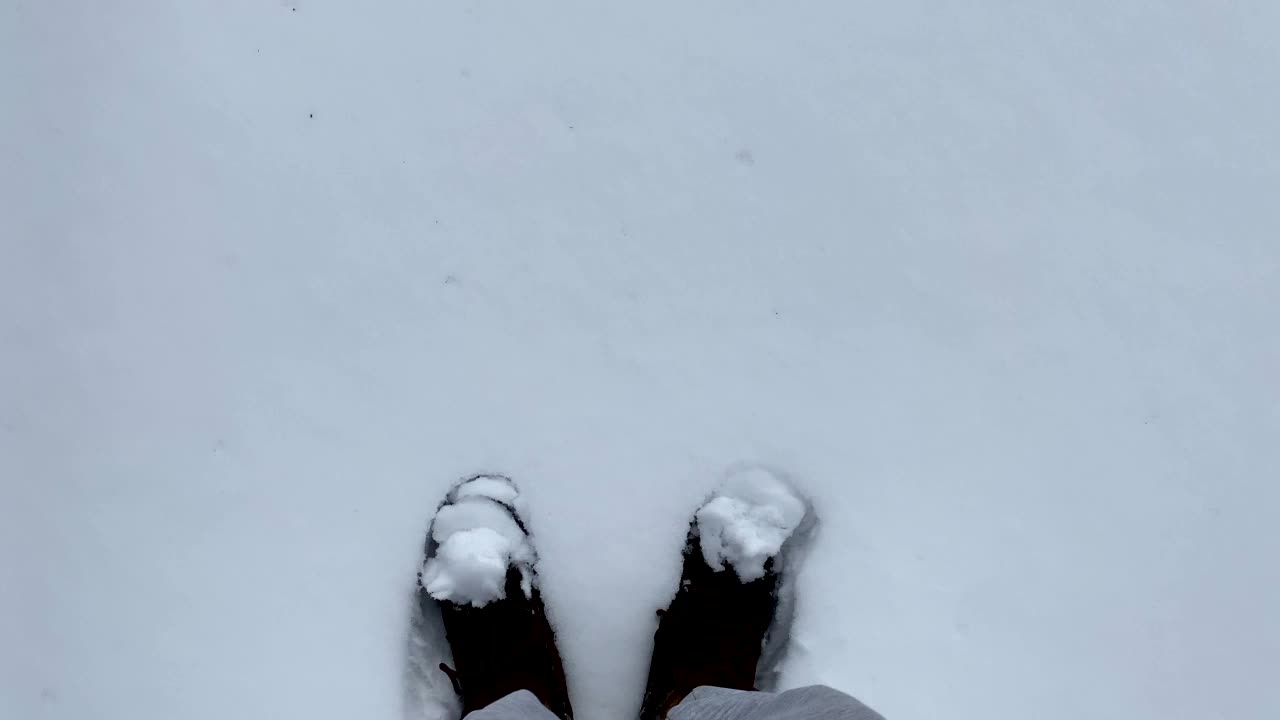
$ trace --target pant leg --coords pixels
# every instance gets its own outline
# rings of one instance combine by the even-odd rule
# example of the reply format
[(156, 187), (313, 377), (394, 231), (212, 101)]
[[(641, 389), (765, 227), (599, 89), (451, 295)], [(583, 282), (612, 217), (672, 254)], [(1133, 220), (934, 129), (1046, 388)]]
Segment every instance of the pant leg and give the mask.
[(668, 720), (884, 720), (882, 716), (852, 697), (828, 687), (815, 685), (779, 693), (752, 692), (705, 686), (697, 688), (669, 713)]
[(542, 705), (533, 693), (527, 690), (519, 690), (508, 695), (484, 708), (469, 713), (464, 720), (560, 720), (552, 712)]

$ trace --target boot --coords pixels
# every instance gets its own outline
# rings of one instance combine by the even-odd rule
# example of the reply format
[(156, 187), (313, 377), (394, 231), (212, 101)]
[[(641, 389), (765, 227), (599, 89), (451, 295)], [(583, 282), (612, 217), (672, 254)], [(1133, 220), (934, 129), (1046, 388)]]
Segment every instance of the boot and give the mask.
[(703, 559), (698, 536), (695, 528), (690, 531), (684, 554), (684, 567), (679, 588), (669, 607), (660, 611), (647, 685), (640, 715), (640, 720), (660, 720), (692, 690), (702, 685), (754, 691), (756, 671), (764, 640), (775, 610), (778, 577), (769, 567), (763, 577), (744, 584), (731, 570), (714, 571)]
[[(770, 474), (759, 470), (733, 475), (723, 488), (696, 512), (686, 539), (680, 585), (668, 608), (658, 611), (659, 618), (640, 720), (661, 720), (695, 688), (705, 686), (755, 691), (758, 666), (778, 608), (783, 546), (800, 525), (812, 526), (806, 503), (785, 483)], [(785, 648), (785, 638), (770, 638), (771, 645)]]
[(419, 602), (438, 604), (455, 665), (440, 664), (462, 701), (463, 716), (519, 690), (530, 690), (546, 708), (563, 720), (572, 720), (572, 711), (562, 662), (537, 584), (536, 555), (524, 524), (514, 506), (517, 490), (507, 478), (483, 476), (463, 482), (451, 492), (433, 522), (418, 590)]

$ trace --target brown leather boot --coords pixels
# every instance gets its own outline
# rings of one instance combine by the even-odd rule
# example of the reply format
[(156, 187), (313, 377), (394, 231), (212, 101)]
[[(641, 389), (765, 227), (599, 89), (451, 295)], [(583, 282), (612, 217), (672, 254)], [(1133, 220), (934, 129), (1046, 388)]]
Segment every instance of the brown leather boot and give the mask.
[(714, 570), (705, 562), (695, 525), (690, 530), (683, 556), (683, 570), (679, 588), (669, 607), (660, 611), (646, 690), (639, 720), (663, 720), (671, 709), (696, 687), (709, 686), (746, 690), (755, 690), (756, 671), (766, 632), (769, 628), (777, 603), (778, 575), (773, 572), (773, 560), (766, 561), (764, 577), (743, 583), (732, 569)]
[(669, 607), (660, 613), (645, 695), (640, 714), (641, 720), (661, 720), (695, 688), (705, 686), (755, 691), (758, 681), (770, 684), (786, 648), (794, 607), (793, 584), (787, 581), (816, 521), (809, 503), (782, 477), (761, 467), (744, 467), (729, 474), (720, 489), (695, 513), (687, 535), (680, 585)]
[(527, 598), (521, 589), (519, 572), (513, 569), (507, 575), (506, 597), (479, 608), (447, 602), (440, 603), (446, 633), (453, 653), (454, 669), (442, 664), (441, 669), (447, 673), (462, 701), (464, 714), (483, 708), (517, 690), (528, 689), (553, 713), (564, 720), (571, 720), (572, 714), (562, 662), (540, 595), (536, 589)]
[[(493, 596), (478, 604), (444, 593), (439, 600), (426, 589), (421, 575), (417, 596), (425, 614), (433, 604), (439, 607), (447, 639), (452, 651), (454, 666), (440, 665), (460, 697), (464, 716), (519, 690), (530, 690), (546, 708), (563, 720), (572, 720), (572, 711), (562, 662), (538, 587), (533, 565), (536, 561), (526, 528), (514, 506), (515, 486), (506, 478), (488, 476), (468, 479), (452, 490), (433, 523), (433, 534), (445, 516), (449, 516), (446, 526), (501, 528), (505, 534), (519, 538), (520, 560), (511, 559), (505, 571), (505, 585), (501, 593), (496, 590), (502, 576), (494, 576)], [(443, 539), (430, 536), (425, 549), (429, 568)], [(485, 514), (493, 520), (486, 525)]]

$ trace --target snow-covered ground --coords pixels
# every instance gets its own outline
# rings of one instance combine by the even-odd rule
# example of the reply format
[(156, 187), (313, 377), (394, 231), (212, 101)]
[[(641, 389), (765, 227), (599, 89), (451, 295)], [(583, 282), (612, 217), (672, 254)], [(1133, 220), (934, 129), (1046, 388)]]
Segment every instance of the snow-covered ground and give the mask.
[(1280, 4), (1087, 0), (732, 2), (201, 0), (177, 3), (7, 0), (0, 9), (0, 718), (31, 719), (401, 718), (409, 601), (430, 512), (457, 478), (480, 471), (510, 473), (526, 495), (550, 614), (559, 628), (579, 720), (623, 720), (636, 712), (657, 607), (672, 593), (686, 522), (728, 467), (751, 461), (784, 471), (811, 494), (822, 524), (799, 581), (799, 618), (785, 685), (823, 682), (855, 694), (893, 720), (1268, 719), (1280, 716), (1280, 201)]

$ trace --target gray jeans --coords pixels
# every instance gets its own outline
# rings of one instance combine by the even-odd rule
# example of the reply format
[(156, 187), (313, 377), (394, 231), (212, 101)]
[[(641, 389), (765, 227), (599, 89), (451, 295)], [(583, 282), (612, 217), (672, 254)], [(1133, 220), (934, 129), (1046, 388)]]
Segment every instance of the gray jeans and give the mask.
[[(667, 720), (883, 720), (882, 716), (850, 696), (825, 686), (811, 686), (778, 693), (753, 692), (711, 687), (698, 687), (670, 712)], [(482, 709), (470, 713), (465, 720), (558, 720), (530, 691), (522, 690), (511, 694)]]

